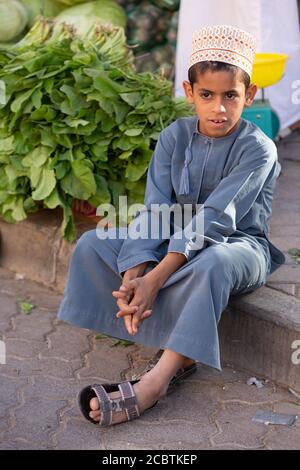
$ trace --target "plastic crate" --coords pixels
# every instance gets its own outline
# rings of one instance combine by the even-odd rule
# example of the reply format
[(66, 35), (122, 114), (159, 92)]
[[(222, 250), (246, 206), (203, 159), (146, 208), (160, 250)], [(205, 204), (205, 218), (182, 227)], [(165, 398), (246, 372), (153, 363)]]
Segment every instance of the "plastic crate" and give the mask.
[(259, 127), (260, 127), (265, 134), (272, 139), (275, 139), (278, 134), (280, 127), (280, 121), (278, 116), (276, 112), (272, 109), (268, 100), (256, 100), (250, 108), (245, 108), (242, 115), (243, 118), (254, 123)]

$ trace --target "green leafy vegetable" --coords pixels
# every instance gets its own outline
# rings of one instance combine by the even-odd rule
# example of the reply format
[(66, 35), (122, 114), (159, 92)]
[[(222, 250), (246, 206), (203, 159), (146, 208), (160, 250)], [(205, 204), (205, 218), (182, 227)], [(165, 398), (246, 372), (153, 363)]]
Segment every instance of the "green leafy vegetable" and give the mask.
[(113, 347), (117, 347), (119, 346), (124, 347), (128, 347), (134, 344), (134, 342), (126, 340), (119, 340), (115, 342), (112, 346)]
[(18, 304), (23, 314), (29, 315), (31, 313), (35, 306), (32, 304), (26, 301), (19, 301)]
[(300, 249), (294, 248), (290, 249), (288, 251), (289, 255), (290, 254), (297, 264), (300, 263)]
[(36, 211), (42, 205), (51, 209), (58, 207), (62, 209), (61, 235), (71, 242), (76, 236), (72, 213), (72, 203), (74, 198), (87, 201), (95, 207), (102, 203), (112, 203), (117, 207), (118, 197), (128, 195), (130, 203), (143, 202), (147, 168), (160, 131), (178, 117), (191, 115), (190, 109), (184, 100), (172, 98), (172, 84), (161, 75), (135, 72), (132, 50), (127, 47), (123, 28), (95, 24), (83, 37), (77, 35), (72, 27), (62, 24), (55, 27), (51, 20), (39, 20), (21, 41), (8, 50), (0, 47), (0, 212), (6, 221), (13, 222), (24, 220), (28, 213)]

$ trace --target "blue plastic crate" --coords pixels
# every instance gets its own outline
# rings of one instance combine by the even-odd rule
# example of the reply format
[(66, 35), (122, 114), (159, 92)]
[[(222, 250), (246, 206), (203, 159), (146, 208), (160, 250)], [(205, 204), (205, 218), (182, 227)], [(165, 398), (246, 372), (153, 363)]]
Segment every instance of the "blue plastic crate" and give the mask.
[(268, 100), (260, 101), (262, 100), (256, 100), (250, 108), (245, 108), (243, 112), (242, 117), (254, 123), (261, 128), (266, 135), (272, 139), (275, 139), (279, 131), (280, 127), (280, 121), (278, 116), (276, 112), (272, 109)]

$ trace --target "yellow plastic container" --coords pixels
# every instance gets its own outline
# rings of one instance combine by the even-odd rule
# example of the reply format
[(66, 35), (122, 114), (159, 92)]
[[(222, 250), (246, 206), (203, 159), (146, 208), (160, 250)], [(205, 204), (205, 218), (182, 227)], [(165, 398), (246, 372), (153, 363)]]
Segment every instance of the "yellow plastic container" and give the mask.
[(254, 62), (251, 82), (256, 84), (260, 88), (264, 88), (272, 85), (280, 81), (283, 75), (285, 67), (286, 62), (289, 56), (285, 54), (271, 53), (256, 53)]

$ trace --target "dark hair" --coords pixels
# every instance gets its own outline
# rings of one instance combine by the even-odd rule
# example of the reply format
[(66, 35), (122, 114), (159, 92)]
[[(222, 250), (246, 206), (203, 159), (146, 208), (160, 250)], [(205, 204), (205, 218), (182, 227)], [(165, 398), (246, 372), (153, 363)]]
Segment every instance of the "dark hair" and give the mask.
[(197, 80), (197, 76), (203, 74), (207, 71), (215, 72), (216, 71), (226, 71), (231, 72), (235, 75), (240, 72), (241, 76), (241, 81), (245, 84), (246, 90), (250, 87), (251, 80), (248, 74), (242, 69), (240, 67), (223, 62), (215, 61), (205, 61), (203, 62), (199, 62), (193, 65), (188, 71), (188, 78), (190, 83), (192, 87)]

